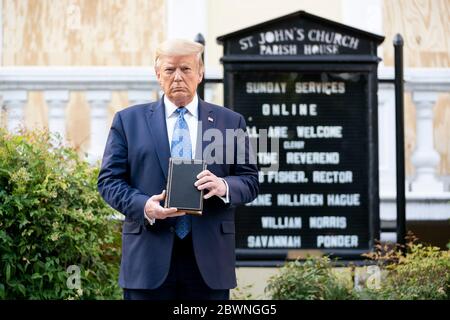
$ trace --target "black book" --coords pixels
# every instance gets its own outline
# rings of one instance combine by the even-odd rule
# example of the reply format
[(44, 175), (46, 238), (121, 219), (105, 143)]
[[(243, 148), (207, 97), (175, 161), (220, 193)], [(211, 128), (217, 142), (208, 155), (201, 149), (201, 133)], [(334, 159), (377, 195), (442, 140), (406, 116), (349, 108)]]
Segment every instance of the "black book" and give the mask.
[(180, 211), (184, 211), (188, 214), (192, 214), (201, 215), (203, 207), (203, 190), (198, 190), (194, 183), (198, 180), (197, 175), (202, 171), (206, 169), (206, 162), (203, 160), (172, 158), (170, 157), (169, 162), (166, 200), (164, 208), (175, 207)]

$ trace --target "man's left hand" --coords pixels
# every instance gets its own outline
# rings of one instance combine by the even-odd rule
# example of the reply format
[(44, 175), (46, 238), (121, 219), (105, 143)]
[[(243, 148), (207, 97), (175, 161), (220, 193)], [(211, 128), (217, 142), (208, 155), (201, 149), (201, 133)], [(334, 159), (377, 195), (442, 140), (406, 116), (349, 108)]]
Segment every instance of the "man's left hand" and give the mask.
[(207, 199), (215, 195), (222, 197), (226, 196), (226, 186), (224, 181), (220, 178), (215, 175), (208, 170), (204, 170), (197, 175), (197, 180), (194, 184), (199, 191), (205, 189), (209, 191), (205, 196), (204, 194), (204, 199)]

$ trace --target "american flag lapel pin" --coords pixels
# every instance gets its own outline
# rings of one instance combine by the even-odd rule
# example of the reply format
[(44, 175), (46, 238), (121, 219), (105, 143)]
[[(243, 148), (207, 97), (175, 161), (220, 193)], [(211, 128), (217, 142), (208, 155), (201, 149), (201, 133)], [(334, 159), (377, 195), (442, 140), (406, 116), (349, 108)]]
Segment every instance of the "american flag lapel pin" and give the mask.
[(211, 122), (213, 122), (213, 118), (209, 117), (208, 116), (208, 121)]

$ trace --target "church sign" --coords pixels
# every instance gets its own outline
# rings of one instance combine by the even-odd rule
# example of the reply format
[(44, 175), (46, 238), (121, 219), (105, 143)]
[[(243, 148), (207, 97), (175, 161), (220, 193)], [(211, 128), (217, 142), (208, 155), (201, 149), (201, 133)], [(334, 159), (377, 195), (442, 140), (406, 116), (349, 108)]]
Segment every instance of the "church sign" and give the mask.
[(303, 251), (315, 250), (342, 257), (355, 257), (371, 249), (379, 235), (378, 154), (377, 127), (377, 65), (380, 60), (376, 54), (377, 47), (385, 38), (300, 11), (289, 15), (219, 37), (217, 41), (225, 46), (223, 56), (225, 105), (242, 114), (246, 121), (248, 134), (252, 138), (260, 138), (263, 129), (269, 139), (278, 139), (276, 148), (264, 150), (258, 149), (256, 154), (259, 168), (260, 194), (252, 203), (238, 208), (236, 214), (237, 261), (283, 260), (287, 257), (294, 257)]

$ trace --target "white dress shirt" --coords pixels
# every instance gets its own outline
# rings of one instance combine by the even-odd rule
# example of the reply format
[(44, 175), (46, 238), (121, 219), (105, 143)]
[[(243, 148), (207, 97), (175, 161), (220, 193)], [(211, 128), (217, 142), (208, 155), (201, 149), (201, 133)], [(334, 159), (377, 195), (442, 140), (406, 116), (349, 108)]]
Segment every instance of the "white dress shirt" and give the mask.
[[(196, 94), (192, 101), (184, 107), (188, 110), (187, 111), (184, 116), (184, 118), (188, 126), (191, 140), (192, 152), (192, 158), (195, 158), (197, 136), (198, 122), (198, 98)], [(174, 129), (178, 116), (178, 115), (175, 111), (179, 108), (175, 105), (164, 95), (165, 114), (166, 118), (166, 124), (168, 136), (169, 146), (172, 140), (173, 133)]]
[[(188, 126), (191, 140), (192, 152), (192, 158), (195, 159), (196, 146), (198, 130), (198, 124), (199, 120), (198, 115), (198, 98), (196, 94), (192, 101), (188, 105), (184, 106), (187, 110), (184, 116), (184, 118)], [(165, 94), (163, 100), (164, 98), (165, 113), (167, 132), (168, 136), (169, 144), (171, 143), (174, 129), (178, 116), (178, 115), (175, 111), (179, 108), (169, 100)], [(224, 183), (226, 187), (226, 193), (224, 197), (218, 196), (223, 201), (227, 204), (229, 203), (229, 187), (225, 179), (221, 178)], [(144, 210), (144, 215), (152, 226), (156, 220), (148, 218), (145, 212), (145, 207)]]

